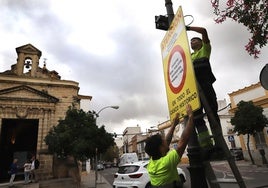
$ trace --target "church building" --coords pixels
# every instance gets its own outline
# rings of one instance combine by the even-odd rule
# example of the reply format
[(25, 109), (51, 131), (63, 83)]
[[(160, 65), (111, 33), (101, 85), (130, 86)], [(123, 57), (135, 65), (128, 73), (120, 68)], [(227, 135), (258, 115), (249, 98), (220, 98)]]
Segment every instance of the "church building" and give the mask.
[(59, 120), (65, 118), (65, 114), (69, 106), (73, 106), (79, 109), (81, 99), (91, 100), (92, 96), (87, 96), (79, 95), (79, 83), (71, 80), (62, 80), (60, 76), (55, 70), (51, 71), (46, 68), (46, 62), (40, 62), (42, 52), (31, 44), (27, 44), (16, 48), (17, 57), (15, 64), (11, 65), (11, 69), (0, 73), (0, 162), (0, 182), (6, 181), (9, 176), (7, 172), (9, 167), (12, 162), (13, 158), (17, 158), (20, 166), (22, 166), (30, 155), (36, 155), (40, 162), (40, 166), (38, 170), (40, 179), (50, 179), (53, 175), (52, 167), (53, 161), (53, 156), (48, 154), (46, 145), (44, 139), (48, 132), (52, 127), (57, 125)]

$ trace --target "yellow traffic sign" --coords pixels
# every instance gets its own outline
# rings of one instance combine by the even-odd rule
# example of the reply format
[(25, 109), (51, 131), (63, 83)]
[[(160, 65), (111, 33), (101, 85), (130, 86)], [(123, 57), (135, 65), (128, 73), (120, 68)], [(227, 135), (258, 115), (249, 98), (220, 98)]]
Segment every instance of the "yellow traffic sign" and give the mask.
[(190, 51), (187, 34), (185, 27), (184, 19), (182, 9), (180, 6), (172, 22), (170, 27), (161, 43), (161, 48), (163, 64), (164, 76), (167, 96), (170, 118), (174, 120), (176, 113), (180, 113), (181, 118), (186, 115), (185, 109), (187, 104), (191, 104), (193, 110), (196, 110), (200, 108), (200, 103), (195, 77)]

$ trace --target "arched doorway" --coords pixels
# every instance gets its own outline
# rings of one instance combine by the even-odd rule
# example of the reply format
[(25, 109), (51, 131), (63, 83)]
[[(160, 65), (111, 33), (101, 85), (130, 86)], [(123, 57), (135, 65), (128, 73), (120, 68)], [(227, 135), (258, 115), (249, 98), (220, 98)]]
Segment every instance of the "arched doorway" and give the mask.
[(23, 166), (27, 159), (32, 155), (36, 153), (38, 133), (38, 129), (39, 119), (2, 119), (1, 135), (0, 140), (0, 154), (1, 152), (0, 159), (1, 163), (0, 164), (0, 182), (4, 182), (8, 180), (9, 176), (8, 173), (9, 167), (13, 160), (13, 158), (17, 158), (19, 167), (20, 167), (19, 174), (16, 178), (17, 180), (23, 178)]

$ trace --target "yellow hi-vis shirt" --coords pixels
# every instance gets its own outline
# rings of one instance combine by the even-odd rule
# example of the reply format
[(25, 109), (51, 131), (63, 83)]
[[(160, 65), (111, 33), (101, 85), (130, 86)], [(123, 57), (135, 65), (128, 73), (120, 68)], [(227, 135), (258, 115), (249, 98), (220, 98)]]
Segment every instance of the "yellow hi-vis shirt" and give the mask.
[(202, 49), (200, 49), (197, 51), (192, 53), (191, 55), (192, 61), (197, 60), (195, 59), (203, 58), (205, 57), (209, 59), (210, 57), (211, 51), (211, 47), (210, 43), (201, 43), (203, 44), (201, 48)]
[(147, 167), (148, 172), (149, 174), (151, 185), (156, 186), (164, 185), (167, 184), (171, 183), (175, 181), (180, 181), (179, 174), (178, 176), (177, 166), (180, 161), (181, 158), (180, 157), (175, 149), (171, 149), (166, 155), (166, 156), (159, 158), (161, 159), (156, 160), (152, 160), (152, 158), (151, 158)]

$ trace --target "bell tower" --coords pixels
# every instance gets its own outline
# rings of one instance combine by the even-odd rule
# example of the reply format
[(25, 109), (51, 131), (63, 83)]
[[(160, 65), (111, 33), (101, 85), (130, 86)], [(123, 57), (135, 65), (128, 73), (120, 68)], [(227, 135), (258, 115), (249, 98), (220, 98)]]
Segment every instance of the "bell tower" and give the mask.
[(16, 74), (19, 76), (22, 76), (28, 69), (30, 73), (29, 76), (32, 77), (36, 77), (37, 69), (38, 71), (39, 60), (42, 54), (43, 53), (32, 45), (30, 44), (28, 44), (20, 47), (17, 47), (16, 50), (18, 56), (17, 61), (15, 73)]

